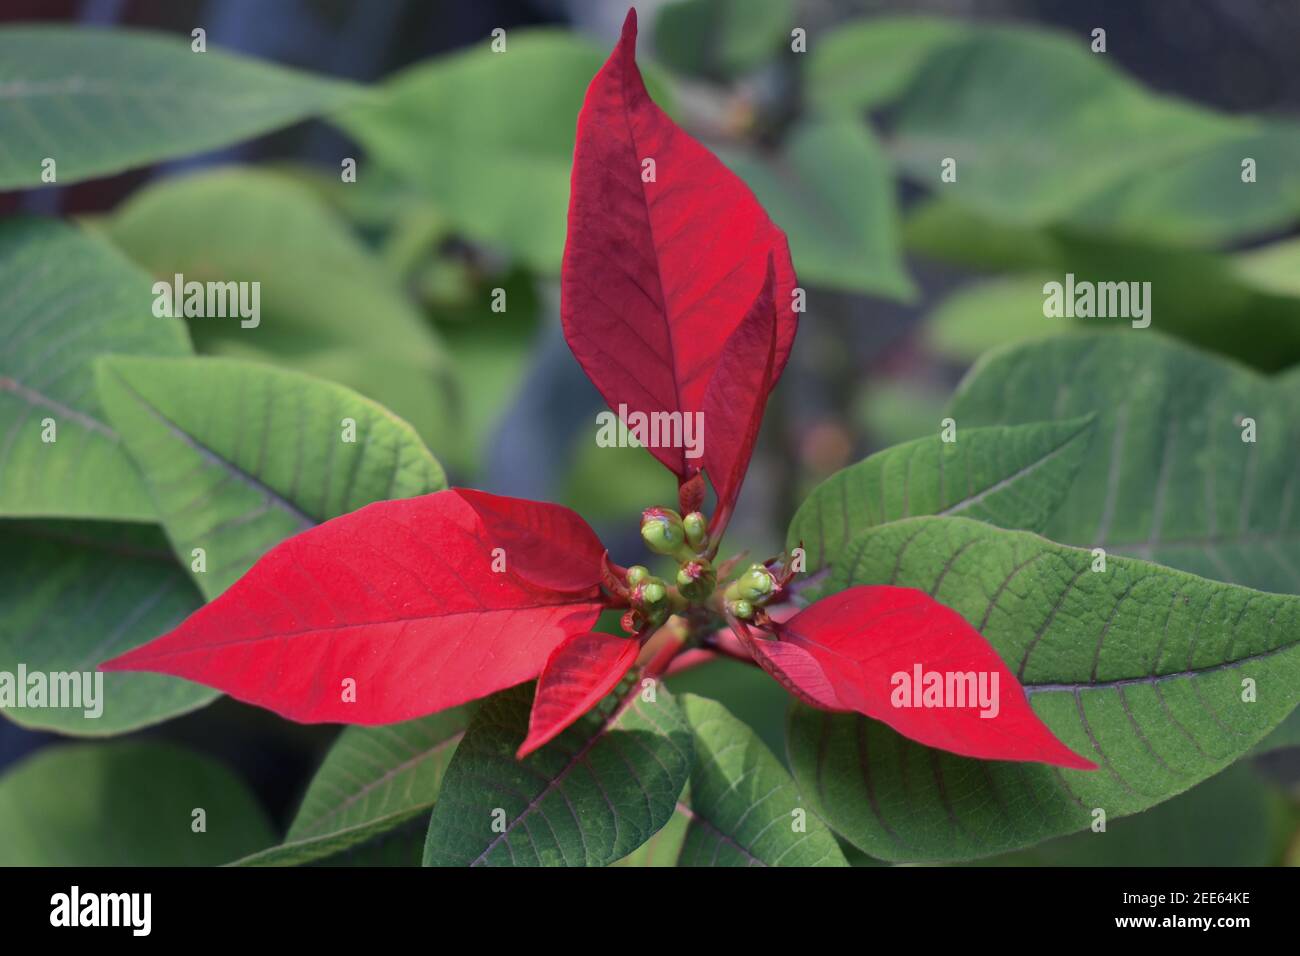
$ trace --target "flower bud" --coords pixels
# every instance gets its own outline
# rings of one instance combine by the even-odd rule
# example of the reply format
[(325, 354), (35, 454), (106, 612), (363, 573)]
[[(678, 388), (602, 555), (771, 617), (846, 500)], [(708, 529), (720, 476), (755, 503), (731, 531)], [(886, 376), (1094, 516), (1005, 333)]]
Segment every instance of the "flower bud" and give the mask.
[(630, 587), (634, 587), (639, 584), (650, 576), (650, 572), (645, 566), (633, 565), (627, 569), (626, 576), (627, 583)]
[(644, 511), (641, 529), (641, 534), (647, 546), (655, 553), (687, 559), (692, 556), (686, 544), (686, 536), (681, 516), (671, 509), (651, 508)]
[(776, 581), (771, 572), (763, 564), (754, 564), (736, 580), (736, 594), (738, 598), (753, 602), (761, 602), (771, 594), (776, 588)]
[(683, 564), (679, 569), (676, 580), (681, 595), (689, 601), (702, 602), (711, 594), (716, 584), (716, 573), (711, 564), (705, 559), (698, 559)]
[(754, 607), (748, 600), (735, 600), (726, 602), (726, 610), (733, 616), (742, 620), (748, 620), (754, 615)]
[(687, 543), (697, 553), (704, 551), (708, 545), (707, 520), (702, 513), (695, 511), (683, 516), (683, 525)]
[(643, 622), (657, 627), (663, 624), (670, 615), (672, 609), (666, 584), (660, 579), (651, 576), (640, 582), (631, 592), (630, 601), (633, 608), (641, 615)]

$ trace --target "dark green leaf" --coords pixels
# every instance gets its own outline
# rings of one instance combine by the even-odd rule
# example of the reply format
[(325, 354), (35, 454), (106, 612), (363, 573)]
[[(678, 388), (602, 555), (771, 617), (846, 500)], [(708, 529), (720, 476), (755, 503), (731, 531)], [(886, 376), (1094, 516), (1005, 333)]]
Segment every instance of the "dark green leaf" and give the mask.
[(1300, 598), (1257, 592), (1131, 559), (1110, 557), (1101, 571), (1092, 552), (1058, 545), (1030, 533), (1004, 530), (969, 519), (925, 517), (877, 527), (857, 540), (847, 563), (833, 571), (833, 587), (885, 583), (923, 589), (963, 615), (995, 647), (1024, 687), (1037, 714), (1068, 747), (1100, 764), (1097, 771), (1064, 770), (1039, 764), (979, 761), (920, 746), (874, 720), (796, 707), (791, 717), (789, 748), (796, 779), (824, 819), (871, 856), (891, 860), (969, 859), (1017, 848), (1091, 826), (1098, 809), (1110, 820), (1144, 810), (1210, 777), (1243, 755), (1294, 709), (1300, 697)]
[(428, 866), (533, 865), (604, 866), (621, 859), (650, 839), (672, 816), (689, 775), (693, 757), (691, 731), (677, 703), (661, 685), (656, 688), (653, 701), (644, 700), (646, 692), (635, 682), (581, 719), (550, 744), (521, 761), (514, 754), (526, 735), (534, 685), (522, 685), (482, 702), (449, 767), (431, 819), (424, 860)]
[[(1300, 591), (1300, 477), (1296, 454), (1300, 442), (1300, 377), (1281, 384), (1142, 329), (1108, 334), (1064, 335), (989, 354), (976, 365), (957, 392), (950, 410), (959, 427), (1018, 423), (1050, 417), (1061, 420), (1095, 412), (1098, 422), (1091, 450), (1065, 500), (1043, 530), (1051, 540), (1140, 557), (1216, 579), (1287, 594)], [(1255, 442), (1242, 441), (1247, 417), (1255, 422)]]
[[(97, 673), (98, 664), (172, 629), (202, 604), (199, 595), (173, 558), (164, 535), (154, 526), (87, 522), (40, 522), (23, 520), (0, 523), (0, 552), (6, 556), (0, 570), (0, 671), (16, 675), (21, 664), (30, 673), (79, 673), (83, 696), (88, 688), (96, 699), (90, 708), (3, 707), (4, 716), (23, 726), (80, 736), (104, 736), (138, 729), (199, 708), (219, 696), (214, 690), (170, 676), (140, 673)], [(95, 694), (95, 680), (102, 680), (101, 693)]]
[(831, 476), (809, 494), (791, 522), (786, 545), (805, 547), (808, 573), (842, 562), (846, 548), (865, 530), (901, 518), (925, 515), (963, 515), (1003, 527), (1040, 530), (1066, 496), (1093, 438), (1093, 419), (1087, 416), (1067, 421), (1004, 427), (957, 429), (955, 442), (944, 442), (938, 433), (879, 452)]
[(847, 866), (833, 835), (811, 811), (786, 769), (747, 726), (731, 715), (720, 703), (688, 694), (680, 701), (695, 737), (695, 763), (691, 775), (689, 809), (681, 811), (690, 821), (677, 865), (681, 866)]
[[(466, 728), (469, 714), (461, 707), (415, 720), (381, 727), (349, 727), (342, 732), (313, 779), (283, 844), (239, 860), (237, 865), (292, 866), (329, 858), (346, 859), (345, 852), (377, 847), (379, 837), (427, 814), (436, 801), (445, 770)], [(428, 824), (423, 824), (418, 833), (396, 841), (399, 845), (415, 841), (413, 864), (419, 865), (419, 848)]]

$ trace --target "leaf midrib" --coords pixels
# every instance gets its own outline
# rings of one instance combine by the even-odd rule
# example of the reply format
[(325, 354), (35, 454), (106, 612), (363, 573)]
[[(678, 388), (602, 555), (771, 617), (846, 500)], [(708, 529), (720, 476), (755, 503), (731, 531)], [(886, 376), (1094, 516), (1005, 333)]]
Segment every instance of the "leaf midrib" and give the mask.
[[(295, 839), (304, 839), (316, 836), (324, 836), (347, 831), (350, 827), (321, 833), (321, 827), (325, 821), (332, 819), (396, 776), (439, 754), (448, 747), (457, 745), (466, 733), (462, 730), (457, 733), (421, 751), (387, 771), (350, 795), (337, 805), (319, 817), (301, 831)], [(415, 811), (433, 806), (435, 799), (431, 799), (374, 819), (383, 820), (407, 811)]]
[(160, 410), (110, 366), (108, 370), (117, 380), (120, 385), (133, 396), (141, 407), (161, 424), (178, 440), (200, 454), (205, 460), (223, 470), (254, 491), (264, 495), (300, 525), (299, 531), (305, 531), (320, 524), (323, 519), (310, 515), (256, 476), (244, 470), (185, 430)]

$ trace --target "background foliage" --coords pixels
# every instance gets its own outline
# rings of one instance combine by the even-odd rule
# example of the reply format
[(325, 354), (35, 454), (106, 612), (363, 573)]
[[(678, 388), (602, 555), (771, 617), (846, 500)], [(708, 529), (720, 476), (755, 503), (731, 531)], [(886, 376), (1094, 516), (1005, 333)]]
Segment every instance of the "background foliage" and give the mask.
[[(644, 504), (672, 500), (672, 480), (644, 451), (595, 449), (590, 431), (601, 402), (560, 339), (556, 307), (575, 116), (624, 10), (606, 3), (214, 2), (10, 4), (4, 16), (109, 28), (96, 34), (47, 25), (0, 26), (0, 61), (36, 95), (0, 97), (0, 376), (31, 383), (76, 413), (57, 460), (30, 461), (6, 439), (32, 412), (17, 392), (0, 387), (0, 667), (81, 668), (165, 630), (204, 600), (170, 550), (227, 527), (228, 555), (202, 586), (219, 590), (283, 534), (382, 497), (460, 484), (576, 506), (625, 563), (641, 554), (632, 518)], [(768, 554), (831, 516), (854, 530), (954, 506), (938, 486), (892, 502), (900, 469), (942, 454), (931, 438), (949, 410), (968, 426), (1020, 426), (990, 437), (973, 430), (957, 468), (989, 468), (973, 451), (995, 437), (1019, 456), (1006, 473), (1051, 458), (1029, 489), (1009, 485), (964, 516), (1089, 545), (1101, 522), (1116, 552), (1280, 594), (1300, 591), (1300, 508), (1292, 508), (1298, 376), (1263, 377), (1300, 364), (1300, 89), (1292, 63), (1300, 9), (1259, 3), (1065, 5), (1027, 0), (906, 4), (802, 0), (641, 2), (644, 69), (656, 99), (745, 179), (787, 234), (810, 307), (742, 498), (729, 543)], [(482, 727), (521, 719), (516, 699), (382, 729), (301, 727), (169, 677), (111, 673), (108, 692), (130, 703), (98, 723), (53, 711), (5, 711), (0, 741), (0, 863), (459, 863), (517, 847), (477, 845), (454, 827), (462, 808), (497, 799), (465, 782), (478, 766), (508, 765)], [(726, 660), (674, 676), (658, 773), (689, 788), (704, 825), (662, 800), (610, 810), (629, 830), (594, 845), (557, 831), (553, 844), (517, 848), (536, 857), (612, 864), (667, 821), (627, 864), (719, 861), (718, 828), (757, 822), (707, 767), (794, 789), (812, 772), (786, 756), (786, 695), (767, 678)], [(1075, 833), (991, 860), (1031, 864), (1275, 864), (1300, 857), (1300, 740), (1294, 715), (1244, 759), (1181, 795), (1115, 822), (1104, 838)], [(356, 471), (355, 483), (298, 487), (293, 447), (284, 444), (260, 474), (275, 501), (223, 479), (251, 451), (207, 414), (236, 399), (334, 420), (344, 413), (379, 419), (386, 441), (327, 472)], [(1078, 277), (1152, 282), (1156, 341), (1015, 346), (1051, 333), (1098, 331), (1104, 320), (1044, 320), (1041, 283), (1069, 271)], [(205, 319), (142, 322), (149, 277), (261, 279), (263, 320), (256, 331)], [(1169, 430), (1248, 396), (1263, 427), (1291, 428), (1291, 453), (1254, 463), (1257, 495), (1244, 507), (1222, 436)], [(204, 469), (212, 490), (201, 508), (179, 499), (158, 515), (126, 452), (170, 469)], [(937, 804), (910, 802), (908, 822), (949, 859), (990, 852)], [(148, 777), (159, 801), (208, 802), (209, 842), (150, 826), (159, 810), (132, 797), (134, 777)], [(815, 821), (799, 846), (754, 847), (760, 857), (869, 864)], [(860, 848), (898, 859), (875, 821), (829, 819)], [(841, 515), (830, 484), (796, 508), (826, 477), (867, 457), (835, 479), (881, 505)], [(120, 447), (112, 430), (160, 413), (178, 425)], [(736, 764), (699, 763), (731, 733), (746, 741)], [(30, 156), (58, 156), (58, 186), (42, 186)], [(200, 75), (186, 37), (205, 25), (211, 47)], [(976, 526), (994, 551), (1022, 547), (1014, 533)], [(959, 157), (959, 182), (941, 185), (935, 155)], [(485, 38), (497, 26), (508, 29), (509, 55), (491, 55)], [(820, 717), (795, 710), (789, 732), (814, 733)], [(1232, 527), (1214, 553), (1184, 543)], [(360, 158), (358, 183), (339, 184), (343, 156)], [(1108, 53), (1087, 51), (1092, 27), (1108, 28)], [(1150, 500), (1164, 461), (1179, 480)], [(1241, 184), (1238, 162), (1256, 158), (1259, 182)], [(808, 53), (790, 52), (791, 27), (807, 29)], [(494, 288), (506, 289), (508, 312), (489, 310)], [(424, 849), (428, 818), (447, 839)], [(268, 435), (300, 427), (263, 416)], [(1118, 482), (1120, 508), (1105, 503), (1107, 482)], [(447, 769), (462, 736), (469, 757)], [(192, 353), (224, 360), (196, 370)], [(183, 457), (194, 439), (212, 454)]]

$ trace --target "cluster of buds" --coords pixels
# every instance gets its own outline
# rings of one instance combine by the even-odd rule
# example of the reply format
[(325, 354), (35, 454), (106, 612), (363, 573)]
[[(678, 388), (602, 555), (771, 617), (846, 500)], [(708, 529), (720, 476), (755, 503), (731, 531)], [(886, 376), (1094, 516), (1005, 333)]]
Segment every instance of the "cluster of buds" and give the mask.
[(778, 574), (769, 563), (754, 563), (728, 585), (723, 595), (725, 611), (734, 617), (743, 620), (753, 620), (763, 606), (781, 601), (785, 588), (794, 577), (794, 573), (785, 568)]
[[(691, 511), (684, 516), (671, 509), (655, 507), (643, 511), (641, 530), (642, 539), (651, 551), (675, 559), (680, 566), (676, 576), (677, 595), (686, 603), (702, 603), (712, 594), (717, 582), (717, 574), (707, 554), (710, 543), (707, 518), (697, 510)], [(629, 569), (629, 586), (634, 592), (636, 587), (631, 578), (633, 568)], [(659, 581), (647, 576), (646, 580)]]
[(626, 632), (635, 633), (648, 626), (656, 628), (661, 627), (673, 611), (673, 604), (668, 586), (663, 580), (652, 575), (646, 567), (635, 565), (626, 570), (628, 610), (622, 617), (621, 624)]

